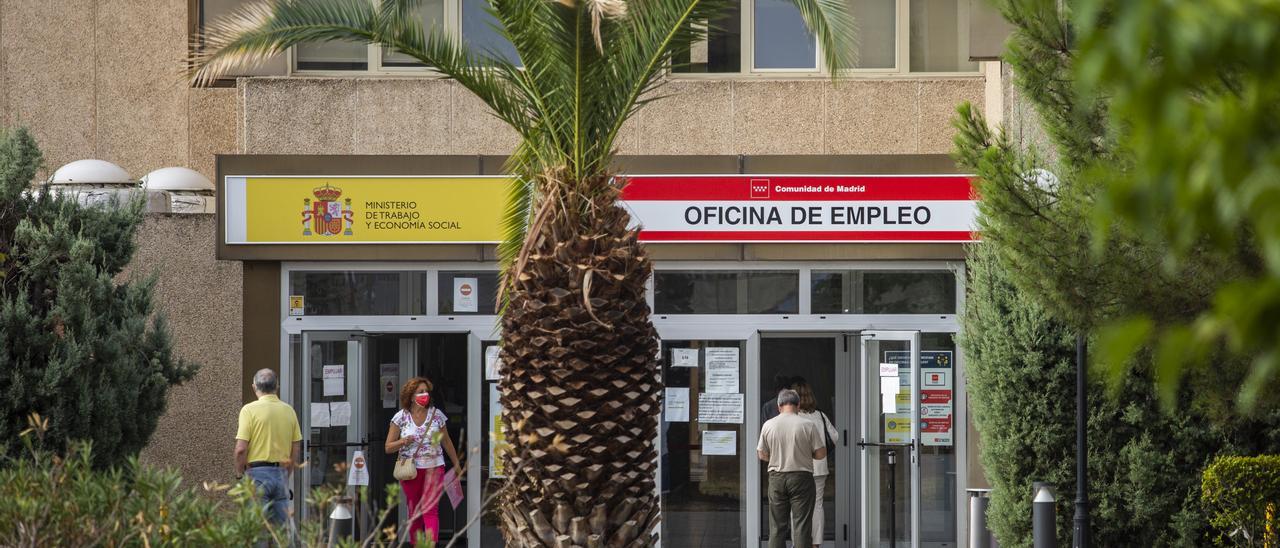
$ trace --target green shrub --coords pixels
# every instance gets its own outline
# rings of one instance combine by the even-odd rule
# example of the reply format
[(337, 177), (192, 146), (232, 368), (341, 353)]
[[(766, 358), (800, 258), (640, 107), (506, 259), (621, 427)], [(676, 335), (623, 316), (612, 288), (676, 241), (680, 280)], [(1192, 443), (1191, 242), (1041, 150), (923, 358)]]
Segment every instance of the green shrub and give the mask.
[(1255, 457), (1222, 456), (1215, 459), (1204, 471), (1202, 479), (1202, 502), (1209, 516), (1210, 523), (1222, 533), (1219, 542), (1225, 544), (1277, 547), (1277, 515), (1280, 511), (1280, 455), (1264, 455)]
[(185, 487), (177, 471), (147, 467), (131, 457), (124, 466), (98, 470), (93, 467), (90, 443), (70, 443), (65, 454), (61, 456), (39, 449), (29, 430), (21, 437), (28, 449), (28, 456), (9, 459), (0, 470), (0, 546), (242, 546), (251, 544), (266, 534), (261, 515), (252, 504), (222, 504), (195, 488)]

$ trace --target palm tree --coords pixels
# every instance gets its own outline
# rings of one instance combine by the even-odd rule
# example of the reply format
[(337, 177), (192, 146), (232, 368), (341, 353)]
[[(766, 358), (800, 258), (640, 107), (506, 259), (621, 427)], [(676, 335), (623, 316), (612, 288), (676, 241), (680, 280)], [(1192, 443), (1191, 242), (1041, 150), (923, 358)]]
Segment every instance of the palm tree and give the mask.
[[(474, 93), (522, 138), (506, 167), (518, 180), (508, 200), (504, 224), (506, 240), (498, 249), (503, 266), (501, 399), (506, 435), (514, 447), (503, 457), (514, 476), (500, 501), (502, 530), (509, 543), (520, 546), (627, 546), (652, 544), (659, 511), (655, 482), (657, 453), (654, 446), (661, 395), (657, 341), (644, 291), (652, 266), (618, 200), (620, 190), (609, 172), (623, 124), (655, 96), (674, 55), (706, 35), (707, 24), (731, 6), (730, 0), (490, 0), (491, 12), (519, 55), (519, 64), (468, 48), (438, 29), (425, 29), (414, 15), (418, 0), (266, 0), (210, 25), (200, 38), (190, 68), (194, 83), (207, 84), (234, 67), (258, 63), (297, 44), (334, 40), (376, 43), (410, 56)], [(842, 0), (792, 0), (821, 45), (831, 74), (850, 65), (852, 22)]]

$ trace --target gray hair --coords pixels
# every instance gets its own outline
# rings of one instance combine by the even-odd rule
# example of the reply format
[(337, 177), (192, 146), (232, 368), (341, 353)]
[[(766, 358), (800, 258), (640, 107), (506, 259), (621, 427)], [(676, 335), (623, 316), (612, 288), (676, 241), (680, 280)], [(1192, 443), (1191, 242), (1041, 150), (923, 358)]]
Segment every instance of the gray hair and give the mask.
[(789, 405), (798, 405), (800, 400), (800, 396), (795, 390), (789, 389), (782, 389), (777, 396), (777, 404), (779, 408)]
[(278, 381), (276, 373), (270, 369), (265, 368), (256, 372), (253, 379), (254, 386), (257, 391), (264, 394), (273, 394), (277, 392), (278, 386)]

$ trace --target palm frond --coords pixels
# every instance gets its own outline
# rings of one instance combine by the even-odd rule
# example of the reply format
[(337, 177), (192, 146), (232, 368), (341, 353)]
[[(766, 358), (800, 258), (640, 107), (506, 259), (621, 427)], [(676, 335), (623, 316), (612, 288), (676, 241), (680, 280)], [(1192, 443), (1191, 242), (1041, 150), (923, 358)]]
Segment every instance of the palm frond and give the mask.
[(813, 32), (822, 51), (825, 63), (833, 78), (837, 78), (841, 71), (856, 66), (856, 56), (854, 19), (848, 9), (848, 0), (790, 0), (797, 8), (808, 29)]
[(375, 42), (379, 18), (379, 7), (366, 0), (264, 0), (244, 5), (227, 16), (210, 22), (202, 33), (196, 37), (194, 52), (188, 60), (188, 69), (194, 85), (207, 85), (237, 67), (253, 67), (299, 43), (349, 40), (362, 43)]

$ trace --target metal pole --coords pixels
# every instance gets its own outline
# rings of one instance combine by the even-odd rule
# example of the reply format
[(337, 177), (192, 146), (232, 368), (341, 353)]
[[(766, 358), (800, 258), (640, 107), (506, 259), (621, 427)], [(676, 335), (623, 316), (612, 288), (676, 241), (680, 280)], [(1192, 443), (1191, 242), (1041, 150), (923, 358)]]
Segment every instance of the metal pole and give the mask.
[(1076, 336), (1077, 386), (1077, 411), (1076, 415), (1077, 439), (1077, 479), (1073, 534), (1073, 548), (1088, 548), (1090, 532), (1087, 471), (1087, 349), (1085, 335), (1081, 333)]
[(970, 520), (969, 543), (970, 548), (992, 548), (992, 537), (986, 523), (986, 512), (990, 501), (987, 489), (968, 489), (970, 497)]
[(895, 471), (896, 459), (896, 452), (890, 449), (887, 453), (890, 480), (889, 489), (890, 504), (889, 531), (889, 544), (890, 548), (896, 548), (896, 475)]
[(1055, 498), (1051, 490), (1046, 486), (1041, 486), (1037, 491), (1033, 500), (1033, 548), (1057, 548)]

